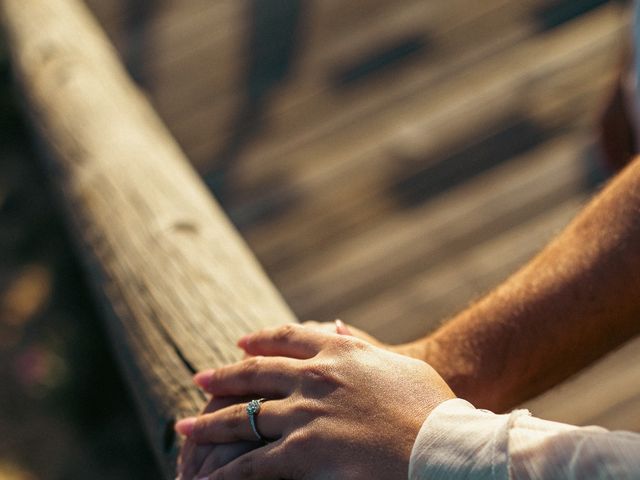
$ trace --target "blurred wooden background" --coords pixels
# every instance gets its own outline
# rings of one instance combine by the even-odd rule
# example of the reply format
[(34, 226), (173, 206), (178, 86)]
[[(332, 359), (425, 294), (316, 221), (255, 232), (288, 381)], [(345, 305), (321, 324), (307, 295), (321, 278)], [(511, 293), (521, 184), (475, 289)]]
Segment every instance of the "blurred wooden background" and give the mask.
[[(222, 0), (89, 1), (129, 67), (191, 159), (212, 188), (298, 317), (328, 321), (338, 317), (393, 343), (413, 339), (425, 333), (508, 276), (566, 224), (607, 176), (595, 140), (595, 119), (616, 74), (630, 18), (624, 3), (593, 0), (380, 1)], [(530, 404), (535, 412), (556, 419), (640, 430), (640, 392), (638, 388), (640, 347), (634, 343), (582, 377)]]

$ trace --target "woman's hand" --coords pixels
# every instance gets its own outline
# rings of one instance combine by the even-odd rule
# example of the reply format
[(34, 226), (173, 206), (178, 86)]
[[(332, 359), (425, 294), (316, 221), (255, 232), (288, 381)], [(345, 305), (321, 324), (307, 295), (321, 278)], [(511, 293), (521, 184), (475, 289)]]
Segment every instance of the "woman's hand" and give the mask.
[[(188, 438), (183, 445), (180, 454), (178, 461), (178, 480), (193, 480), (202, 477), (205, 473), (216, 469), (228, 463), (236, 458), (260, 445), (260, 444), (254, 441), (250, 442), (239, 442), (224, 444), (198, 444)], [(224, 397), (220, 398), (212, 398), (205, 408), (202, 414), (207, 414), (212, 413), (235, 404), (246, 402), (251, 399), (239, 397)]]
[[(411, 449), (422, 423), (436, 406), (454, 395), (438, 374), (426, 363), (383, 350), (353, 337), (314, 331), (295, 324), (261, 331), (243, 338), (239, 344), (252, 357), (235, 364), (199, 374), (196, 381), (213, 396), (249, 396), (267, 398), (256, 418), (257, 428), (263, 436), (274, 441), (247, 453), (216, 470), (200, 469), (201, 478), (216, 479), (277, 480), (282, 478), (311, 480), (318, 479), (407, 479)], [(197, 444), (256, 441), (246, 413), (246, 402), (179, 422), (175, 428)]]
[(226, 464), (257, 447), (257, 442), (240, 442), (225, 444), (197, 444), (188, 438), (182, 448), (180, 456), (177, 480), (191, 480), (198, 479), (202, 477), (206, 478), (206, 472), (210, 472)]
[[(190, 439), (186, 439), (180, 454), (178, 466), (179, 480), (192, 480), (200, 478), (207, 471), (213, 471), (226, 464), (243, 454), (259, 446), (256, 442), (241, 442), (225, 444), (197, 444)], [(392, 346), (381, 342), (369, 334), (338, 319), (333, 322), (326, 322), (308, 321), (303, 323), (304, 326), (315, 330), (343, 335), (350, 335), (382, 348), (409, 356), (418, 357), (412, 354), (415, 350), (409, 351), (408, 345), (402, 345)], [(250, 401), (235, 397), (213, 398), (202, 413), (211, 413), (230, 405)], [(245, 358), (252, 356), (245, 353)]]
[(312, 329), (329, 333), (336, 333), (344, 335), (350, 335), (365, 341), (380, 348), (424, 361), (428, 361), (426, 357), (428, 346), (427, 348), (428, 341), (424, 339), (404, 344), (394, 345), (387, 344), (380, 341), (368, 333), (351, 325), (347, 325), (343, 321), (338, 319), (333, 322), (325, 322), (309, 321), (303, 322), (304, 326)]

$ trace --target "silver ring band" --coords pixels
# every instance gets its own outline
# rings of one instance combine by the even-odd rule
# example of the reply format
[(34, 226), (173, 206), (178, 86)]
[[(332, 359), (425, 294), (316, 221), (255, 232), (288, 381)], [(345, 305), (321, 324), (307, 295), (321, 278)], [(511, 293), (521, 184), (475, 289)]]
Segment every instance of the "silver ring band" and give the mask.
[(261, 435), (257, 428), (255, 418), (259, 413), (261, 408), (261, 404), (267, 400), (264, 398), (251, 400), (246, 407), (246, 411), (248, 415), (250, 425), (253, 432), (259, 441), (266, 443), (268, 443), (267, 439)]

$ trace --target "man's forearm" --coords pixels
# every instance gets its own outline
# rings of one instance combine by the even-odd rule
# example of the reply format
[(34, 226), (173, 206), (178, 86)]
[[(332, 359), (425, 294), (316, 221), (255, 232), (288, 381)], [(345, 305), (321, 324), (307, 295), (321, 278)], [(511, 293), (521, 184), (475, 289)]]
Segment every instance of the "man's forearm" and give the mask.
[(499, 411), (507, 409), (551, 387), (640, 331), (640, 159), (636, 159), (597, 196), (570, 225), (535, 258), (490, 294), (451, 320), (433, 334), (411, 345), (417, 354), (431, 364), (449, 383), (455, 392), (478, 406)]

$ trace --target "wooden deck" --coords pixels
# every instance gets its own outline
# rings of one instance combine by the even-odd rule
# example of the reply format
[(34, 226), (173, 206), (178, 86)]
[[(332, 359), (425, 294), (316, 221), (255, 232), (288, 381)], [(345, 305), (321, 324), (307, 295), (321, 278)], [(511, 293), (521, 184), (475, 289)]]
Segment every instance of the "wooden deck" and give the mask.
[[(269, 10), (268, 2), (217, 0), (138, 2), (136, 11), (121, 2), (90, 1), (137, 77), (197, 168), (207, 180), (288, 302), (300, 317), (327, 320), (339, 317), (388, 341), (400, 342), (421, 336), (502, 280), (529, 258), (574, 215), (605, 178), (594, 141), (594, 119), (615, 74), (628, 16), (622, 4), (590, 0), (560, 1), (452, 0), (445, 2), (360, 0), (284, 1)], [(581, 377), (530, 403), (536, 413), (554, 419), (640, 430), (640, 343), (634, 342)]]

